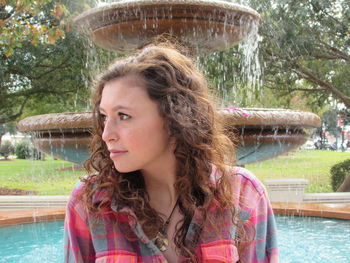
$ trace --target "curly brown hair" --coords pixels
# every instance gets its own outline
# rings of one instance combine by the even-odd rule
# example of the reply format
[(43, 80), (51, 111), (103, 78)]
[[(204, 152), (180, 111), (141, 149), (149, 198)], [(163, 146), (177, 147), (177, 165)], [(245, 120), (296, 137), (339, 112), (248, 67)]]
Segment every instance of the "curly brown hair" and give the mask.
[[(114, 167), (105, 143), (102, 139), (102, 135), (104, 127), (103, 120), (99, 113), (102, 92), (106, 82), (130, 75), (137, 75), (143, 79), (148, 94), (151, 99), (157, 102), (160, 115), (164, 118), (171, 137), (175, 139), (176, 144), (174, 152), (177, 163), (175, 188), (179, 195), (179, 208), (184, 218), (177, 229), (174, 240), (178, 251), (192, 262), (196, 262), (192, 246), (185, 243), (185, 237), (196, 208), (201, 206), (204, 213), (204, 222), (216, 220), (208, 217), (206, 211), (214, 201), (222, 211), (230, 209), (233, 222), (237, 222), (237, 212), (233, 206), (233, 197), (227, 165), (233, 165), (234, 147), (232, 141), (224, 133), (224, 126), (212, 103), (212, 99), (209, 94), (206, 80), (202, 73), (197, 69), (193, 60), (167, 44), (157, 44), (146, 47), (133, 56), (117, 60), (99, 78), (93, 95), (94, 131), (91, 147), (92, 153), (90, 158), (86, 161), (85, 166), (89, 173), (95, 173), (83, 180), (85, 184), (82, 199), (89, 212), (96, 215), (103, 212), (103, 208), (111, 202), (110, 198), (105, 198), (98, 206), (94, 206), (92, 202), (93, 195), (102, 188), (120, 204), (129, 206), (134, 212), (142, 226), (145, 234), (151, 238), (155, 236), (164, 222), (162, 218), (149, 204), (149, 197), (145, 189), (145, 183), (140, 171), (125, 173), (118, 172)], [(213, 188), (210, 176), (214, 165), (221, 175)], [(210, 222), (214, 227), (216, 222)]]

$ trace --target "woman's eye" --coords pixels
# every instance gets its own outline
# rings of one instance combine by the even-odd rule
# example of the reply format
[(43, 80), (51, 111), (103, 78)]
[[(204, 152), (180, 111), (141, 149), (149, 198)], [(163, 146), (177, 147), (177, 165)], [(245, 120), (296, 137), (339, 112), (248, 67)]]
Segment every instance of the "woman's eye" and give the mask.
[(122, 113), (118, 113), (118, 114), (120, 118), (120, 120), (127, 120), (131, 118), (131, 116), (127, 114)]
[(107, 122), (106, 121), (106, 117), (107, 119), (106, 115), (100, 114), (100, 118), (103, 123)]

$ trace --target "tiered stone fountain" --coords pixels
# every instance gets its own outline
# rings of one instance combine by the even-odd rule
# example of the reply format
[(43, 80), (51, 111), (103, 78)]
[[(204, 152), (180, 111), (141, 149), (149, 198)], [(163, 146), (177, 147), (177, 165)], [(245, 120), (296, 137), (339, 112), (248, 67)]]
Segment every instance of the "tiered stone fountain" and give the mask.
[[(221, 0), (212, 1), (200, 0), (121, 0), (92, 9), (78, 16), (75, 21), (76, 25), (98, 45), (104, 48), (120, 52), (127, 53), (148, 44), (156, 37), (164, 34), (170, 36), (188, 47), (193, 52), (197, 53), (223, 50), (237, 44), (249, 34), (253, 24), (259, 23), (260, 17), (258, 13), (247, 7)], [(219, 111), (225, 119), (227, 129), (236, 132), (240, 139), (237, 148), (237, 161), (239, 165), (268, 159), (289, 151), (301, 145), (307, 140), (308, 130), (320, 126), (320, 118), (315, 114), (297, 111), (274, 109), (243, 109), (239, 110), (231, 108)], [(92, 125), (92, 113), (58, 113), (29, 117), (21, 121), (18, 126), (20, 131), (32, 133), (34, 142), (37, 148), (60, 159), (66, 160), (76, 163), (82, 163), (89, 155), (88, 147)]]

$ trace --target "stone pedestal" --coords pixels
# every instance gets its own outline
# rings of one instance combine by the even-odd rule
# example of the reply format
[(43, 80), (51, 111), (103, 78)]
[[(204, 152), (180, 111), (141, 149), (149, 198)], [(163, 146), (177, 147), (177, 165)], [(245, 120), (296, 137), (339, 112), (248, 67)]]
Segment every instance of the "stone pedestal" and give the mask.
[(270, 201), (273, 202), (289, 202), (298, 203), (303, 202), (305, 187), (308, 183), (308, 180), (304, 179), (268, 179), (263, 181), (266, 186)]

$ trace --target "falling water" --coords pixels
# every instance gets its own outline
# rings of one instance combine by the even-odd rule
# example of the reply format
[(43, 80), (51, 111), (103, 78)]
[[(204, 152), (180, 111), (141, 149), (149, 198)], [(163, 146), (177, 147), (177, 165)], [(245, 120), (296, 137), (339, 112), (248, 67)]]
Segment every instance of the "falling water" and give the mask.
[(254, 97), (257, 98), (257, 94), (260, 90), (261, 84), (261, 78), (262, 72), (259, 60), (259, 42), (261, 41), (261, 37), (258, 33), (259, 21), (253, 20), (249, 25), (248, 34), (244, 40), (240, 43), (239, 48), (243, 55), (243, 59), (241, 68), (244, 82), (245, 82), (247, 86), (251, 88)]
[(243, 22), (247, 27), (247, 36), (239, 45), (228, 50), (213, 53), (213, 54), (197, 56), (197, 65), (208, 77), (211, 82), (213, 92), (220, 97), (222, 103), (221, 107), (225, 107), (234, 105), (240, 107), (254, 107), (257, 99), (261, 94), (262, 78), (262, 71), (259, 58), (259, 42), (262, 40), (258, 33), (259, 21), (248, 21)]

